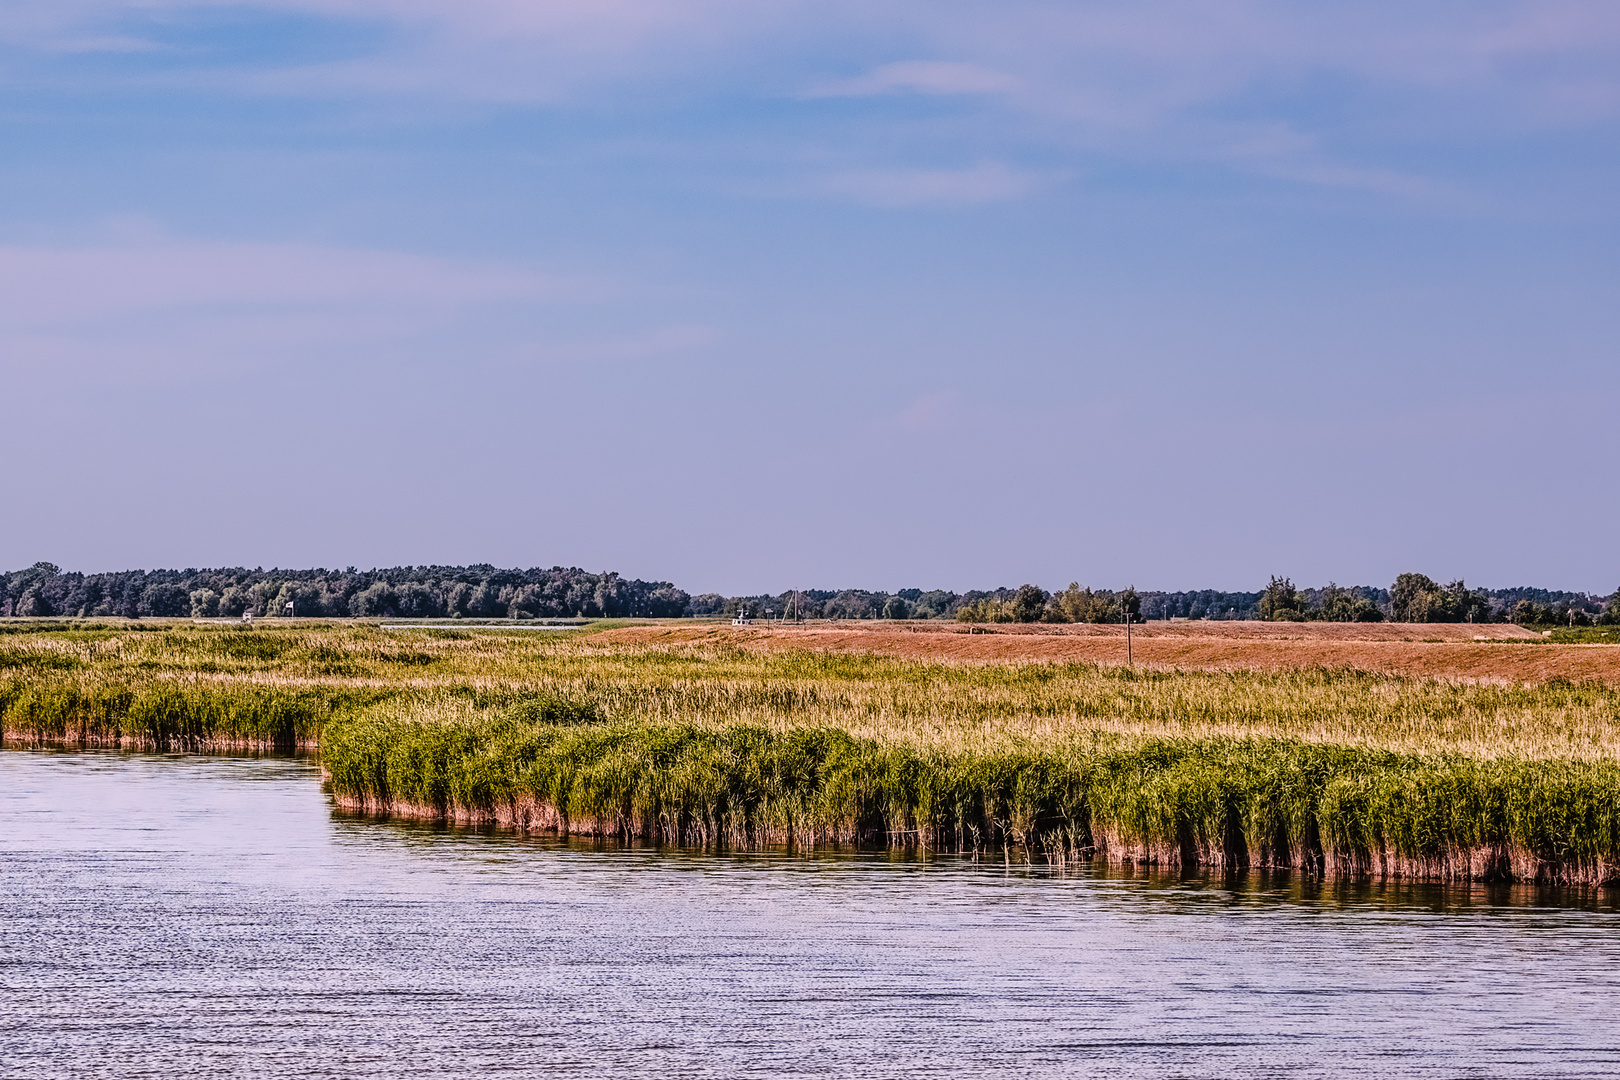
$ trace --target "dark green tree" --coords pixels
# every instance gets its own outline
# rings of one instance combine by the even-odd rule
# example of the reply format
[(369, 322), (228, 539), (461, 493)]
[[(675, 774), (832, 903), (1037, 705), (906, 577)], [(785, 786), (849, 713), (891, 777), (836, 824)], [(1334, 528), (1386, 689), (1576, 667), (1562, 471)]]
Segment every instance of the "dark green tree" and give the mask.
[(1026, 584), (1019, 587), (1011, 600), (1011, 611), (1014, 621), (1028, 623), (1040, 621), (1044, 613), (1048, 598), (1048, 592), (1032, 584)]
[(1397, 622), (1431, 622), (1430, 614), (1437, 596), (1442, 591), (1435, 581), (1420, 573), (1403, 573), (1398, 576), (1390, 591), (1391, 619)]
[(144, 587), (140, 598), (138, 613), (143, 616), (160, 617), (172, 617), (189, 615), (191, 606), (189, 594), (181, 585), (155, 583)]
[(1487, 621), (1492, 617), (1489, 597), (1481, 590), (1469, 590), (1462, 578), (1442, 586), (1422, 574), (1408, 573), (1399, 576), (1390, 591), (1393, 621), (1414, 623), (1437, 622)]
[(1352, 621), (1366, 623), (1383, 621), (1384, 615), (1381, 609), (1372, 601), (1366, 598), (1359, 598), (1354, 601), (1352, 611)]
[(1132, 621), (1139, 621), (1141, 612), (1141, 597), (1133, 586), (1129, 586), (1118, 595), (1117, 600), (1118, 605), (1123, 615), (1129, 615)]
[(1304, 602), (1289, 578), (1272, 576), (1259, 601), (1258, 614), (1261, 619), (1271, 621), (1302, 621), (1305, 617), (1303, 612)]

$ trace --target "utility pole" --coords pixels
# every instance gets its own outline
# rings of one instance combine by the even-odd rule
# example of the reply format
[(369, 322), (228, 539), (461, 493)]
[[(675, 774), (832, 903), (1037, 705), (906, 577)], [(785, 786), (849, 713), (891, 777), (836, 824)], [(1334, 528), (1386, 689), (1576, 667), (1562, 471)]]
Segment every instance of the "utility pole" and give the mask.
[(1125, 621), (1127, 632), (1127, 667), (1133, 667), (1131, 633), (1131, 616), (1128, 610), (1125, 613)]

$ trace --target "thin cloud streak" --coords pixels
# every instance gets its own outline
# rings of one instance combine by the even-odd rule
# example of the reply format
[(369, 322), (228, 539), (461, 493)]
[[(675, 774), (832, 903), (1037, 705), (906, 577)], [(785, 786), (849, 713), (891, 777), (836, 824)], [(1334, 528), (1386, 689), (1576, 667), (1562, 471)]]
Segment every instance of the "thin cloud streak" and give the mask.
[(1003, 94), (1018, 90), (1023, 84), (1012, 76), (974, 64), (939, 61), (903, 61), (882, 65), (859, 77), (822, 83), (804, 92), (801, 96), (807, 98), (860, 97), (902, 92), (943, 95)]
[[(182, 92), (316, 100), (363, 109), (398, 101), (390, 122), (405, 125), (464, 105), (626, 113), (751, 100), (754, 108), (786, 110), (766, 141), (783, 159), (809, 161), (816, 129), (847, 101), (867, 100), (894, 132), (895, 163), (873, 169), (855, 147), (830, 152), (838, 160), (804, 164), (778, 186), (880, 206), (970, 206), (1026, 196), (1042, 188), (1041, 170), (1077, 171), (1093, 160), (1214, 165), (1257, 177), (1361, 192), (1411, 203), (1484, 205), (1452, 182), (1399, 160), (1415, 146), (1493, 144), (1520, 130), (1560, 130), (1612, 123), (1620, 114), (1620, 7), (1586, 0), (1507, 1), (1486, 5), (1328, 7), (1272, 0), (1003, 5), (992, 9), (906, 2), (877, 9), (845, 2), (749, 4), (736, 0), (562, 2), (383, 0), (14, 0), (0, 20), (0, 38), (47, 52), (76, 42), (154, 51), (137, 71), (109, 67), (101, 78)], [(163, 35), (202, 16), (277, 16), (366, 29), (345, 54), (318, 61), (271, 54), (243, 64), (164, 47)], [(1398, 120), (1372, 122), (1350, 149), (1323, 112), (1313, 116), (1299, 104), (1326, 83), (1343, 105), (1400, 97)], [(1252, 151), (1231, 145), (1234, 125), (1257, 130), (1297, 127), (1297, 147)], [(736, 191), (750, 186), (734, 175), (715, 186)], [(851, 78), (849, 56), (867, 60)]]
[(655, 327), (638, 333), (567, 342), (543, 342), (522, 351), (550, 363), (561, 362), (578, 365), (615, 364), (666, 358), (714, 344), (722, 335), (716, 327), (702, 324), (679, 323)]
[[(447, 333), (457, 341), (462, 359), (487, 353), (501, 317), (533, 318), (540, 313), (597, 306), (624, 297), (621, 285), (600, 279), (549, 274), (516, 265), (310, 245), (169, 241), (85, 248), (0, 247), (0, 371), (15, 387), (64, 379), (90, 386), (130, 385), (297, 367), (310, 370), (373, 362), (380, 355), (429, 356)], [(693, 341), (690, 330), (639, 344), (643, 352)], [(610, 341), (607, 356), (636, 351), (633, 345)]]
[(36, 327), (162, 310), (220, 306), (266, 306), (389, 305), (444, 310), (491, 303), (568, 303), (600, 298), (608, 289), (603, 282), (552, 276), (513, 266), (442, 259), (408, 254), (289, 244), (169, 242), (142, 246), (85, 248), (0, 247), (0, 327)]
[(1046, 179), (1036, 174), (1017, 170), (999, 162), (985, 162), (965, 169), (906, 169), (902, 168), (855, 170), (828, 175), (816, 186), (828, 194), (879, 207), (963, 206), (1021, 198), (1035, 191)]
[(959, 429), (965, 415), (963, 396), (959, 390), (950, 388), (923, 395), (878, 426), (879, 433), (890, 432), (905, 436), (944, 435)]
[(810, 97), (896, 93), (1011, 95), (1020, 110), (1113, 126), (1152, 124), (1187, 109), (1218, 102), (1259, 82), (1292, 81), (1320, 71), (1374, 85), (1475, 94), (1524, 105), (1571, 96), (1588, 103), (1612, 101), (1620, 79), (1620, 7), (1591, 0), (1544, 0), (1419, 8), (1395, 4), (1335, 7), (1289, 2), (1210, 3), (1205, 0), (1062, 6), (1018, 2), (987, 9), (904, 2), (874, 12), (867, 4), (746, 3), (735, 0), (552, 2), (473, 0), (451, 4), (413, 0), (13, 0), (0, 20), (0, 39), (44, 50), (72, 41), (135, 41), (204, 14), (278, 15), (370, 26), (380, 32), (370, 51), (326, 64), (274, 63), (216, 73), (254, 92), (427, 94), (465, 100), (547, 103), (581, 90), (622, 83), (666, 88), (673, 80), (748, 86), (769, 93), (764, 72), (801, 69), (835, 53), (899, 51), (858, 77), (812, 79)]

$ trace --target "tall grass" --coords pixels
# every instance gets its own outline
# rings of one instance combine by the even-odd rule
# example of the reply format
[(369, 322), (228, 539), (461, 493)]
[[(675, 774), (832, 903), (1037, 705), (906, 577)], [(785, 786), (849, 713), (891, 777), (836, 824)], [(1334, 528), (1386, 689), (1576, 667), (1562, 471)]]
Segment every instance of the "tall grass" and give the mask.
[(66, 680), (54, 682), (9, 680), (0, 683), (0, 710), (4, 717), (5, 740), (12, 743), (134, 747), (164, 750), (313, 749), (319, 745), (319, 734), (326, 721), (336, 713), (378, 700), (382, 694), (309, 688), (291, 689), (189, 684), (155, 681), (137, 684)]
[[(1412, 753), (1620, 761), (1620, 690), (1598, 683), (1471, 683), (1323, 669), (1265, 672), (1162, 671), (1070, 663), (951, 664), (818, 652), (763, 653), (718, 646), (605, 646), (573, 631), (542, 640), (518, 633), (438, 631), (389, 634), (371, 627), (297, 626), (286, 629), (183, 628), (141, 632), (107, 629), (7, 635), (0, 643), (0, 724), (7, 739), (58, 738), (84, 715), (102, 718), (88, 733), (129, 739), (118, 703), (158, 687), (196, 701), (181, 711), (236, 735), (243, 706), (219, 707), (220, 700), (276, 694), (312, 703), (308, 733), (312, 739), (331, 710), (395, 697), (445, 693), (488, 701), (545, 694), (591, 699), (610, 720), (705, 726), (831, 727), (888, 743), (984, 751), (1017, 740), (1059, 752), (1094, 735), (1272, 738)], [(44, 708), (41, 700), (108, 703)], [(35, 704), (15, 709), (10, 703), (26, 697)]]
[(732, 846), (850, 844), (924, 847), (1061, 863), (1090, 855), (1121, 863), (1190, 867), (1288, 867), (1336, 876), (1402, 876), (1433, 880), (1518, 880), (1592, 884), (1620, 882), (1620, 767), (1613, 763), (1433, 757), (1322, 746), (1286, 740), (1100, 737), (1062, 753), (1010, 744), (992, 752), (918, 749), (818, 727), (709, 726), (601, 721), (591, 704), (549, 698), (517, 708), (480, 709), (459, 698), (423, 699), (382, 705), (337, 719), (328, 729), (321, 758), (341, 804), (375, 812), (599, 836)]

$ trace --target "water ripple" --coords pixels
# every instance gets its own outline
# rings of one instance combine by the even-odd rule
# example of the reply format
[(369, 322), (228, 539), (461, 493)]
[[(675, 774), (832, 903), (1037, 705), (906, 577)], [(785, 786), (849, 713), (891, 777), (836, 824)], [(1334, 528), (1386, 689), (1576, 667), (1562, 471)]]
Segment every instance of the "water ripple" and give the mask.
[(879, 855), (712, 855), (576, 845), (336, 816), (308, 761), (8, 751), (0, 752), (0, 1066), (7, 1077), (644, 1077), (1277, 1077), (1584, 1077), (1620, 1074), (1619, 914), (1612, 896), (1513, 889), (1317, 885), (1297, 878), (1192, 879), (1037, 873), (955, 860), (923, 861)]

